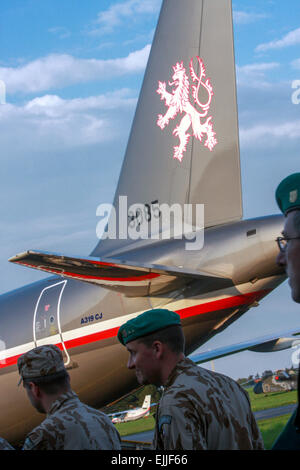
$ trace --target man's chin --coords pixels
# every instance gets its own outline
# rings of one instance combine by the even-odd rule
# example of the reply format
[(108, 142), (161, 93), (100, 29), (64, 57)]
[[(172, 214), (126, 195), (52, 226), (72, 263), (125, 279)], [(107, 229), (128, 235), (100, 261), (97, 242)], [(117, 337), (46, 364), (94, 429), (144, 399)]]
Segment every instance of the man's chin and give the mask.
[(292, 298), (296, 303), (300, 303), (300, 292), (296, 291), (293, 291), (292, 289)]
[(291, 289), (291, 296), (293, 300), (297, 303), (300, 303), (300, 289), (298, 285), (293, 281), (289, 278), (288, 283)]
[(149, 385), (150, 383), (147, 379), (143, 378), (137, 378), (138, 383), (141, 385)]

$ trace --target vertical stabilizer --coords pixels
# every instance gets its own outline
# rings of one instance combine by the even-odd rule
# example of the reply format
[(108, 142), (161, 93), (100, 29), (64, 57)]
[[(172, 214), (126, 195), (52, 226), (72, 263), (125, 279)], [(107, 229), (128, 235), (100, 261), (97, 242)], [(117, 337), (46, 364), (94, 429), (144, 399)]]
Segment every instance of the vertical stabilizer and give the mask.
[[(143, 217), (147, 221), (161, 203), (204, 204), (205, 227), (217, 225), (241, 219), (242, 213), (237, 112), (231, 0), (164, 0), (150, 54), (113, 205), (118, 215), (119, 196), (127, 195), (127, 207), (138, 202), (145, 207)], [(99, 242), (92, 255), (96, 256), (114, 254), (133, 243), (130, 239), (111, 240), (107, 239)], [(127, 223), (134, 222), (134, 213)]]
[(151, 395), (146, 395), (142, 406), (142, 409), (146, 409), (150, 408), (151, 399)]

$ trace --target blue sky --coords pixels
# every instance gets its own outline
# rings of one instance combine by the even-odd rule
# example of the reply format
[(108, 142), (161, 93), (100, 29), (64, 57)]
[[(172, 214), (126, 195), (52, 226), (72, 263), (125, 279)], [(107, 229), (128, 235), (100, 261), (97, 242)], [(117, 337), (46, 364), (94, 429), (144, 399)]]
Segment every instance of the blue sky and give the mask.
[[(161, 0), (88, 1), (70, 0), (11, 0), (1, 5), (0, 30), (0, 79), (6, 83), (6, 104), (0, 105), (1, 185), (0, 294), (46, 276), (32, 270), (12, 265), (6, 261), (10, 257), (29, 248), (88, 255), (96, 244), (97, 208), (100, 203), (112, 201), (159, 12)], [(300, 106), (292, 103), (292, 82), (300, 79), (300, 5), (298, 0), (239, 0), (233, 1), (235, 41), (244, 217), (248, 218), (278, 213), (274, 198), (274, 190), (283, 177), (300, 169)], [(291, 301), (286, 282), (225, 332), (211, 340), (205, 347), (212, 348), (275, 331), (300, 326), (300, 307)], [(291, 351), (271, 354), (243, 353), (235, 357), (215, 361), (215, 369), (236, 377), (290, 364)]]

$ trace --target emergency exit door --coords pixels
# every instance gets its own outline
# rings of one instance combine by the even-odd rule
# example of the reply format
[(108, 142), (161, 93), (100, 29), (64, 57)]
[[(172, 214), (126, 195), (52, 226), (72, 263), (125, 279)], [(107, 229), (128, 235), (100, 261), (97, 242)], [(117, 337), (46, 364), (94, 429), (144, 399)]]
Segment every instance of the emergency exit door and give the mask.
[(33, 336), (35, 347), (47, 344), (62, 344), (65, 365), (70, 364), (70, 358), (64, 343), (61, 329), (60, 316), (60, 305), (63, 292), (68, 280), (64, 280), (43, 289), (36, 304), (33, 321)]

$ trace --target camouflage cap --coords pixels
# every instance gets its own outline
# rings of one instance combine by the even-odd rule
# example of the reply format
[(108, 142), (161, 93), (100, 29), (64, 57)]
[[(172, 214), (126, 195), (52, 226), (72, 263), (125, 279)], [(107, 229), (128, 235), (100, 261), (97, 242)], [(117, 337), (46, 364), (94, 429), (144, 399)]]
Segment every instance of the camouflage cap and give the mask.
[(43, 346), (37, 347), (27, 352), (18, 358), (17, 362), (19, 373), (21, 377), (18, 386), (22, 381), (24, 379), (35, 379), (47, 376), (52, 375), (65, 370), (62, 353), (58, 347), (54, 345), (45, 345)]
[(165, 309), (152, 309), (145, 312), (121, 325), (117, 336), (119, 341), (124, 345), (131, 341), (149, 334), (172, 325), (181, 325), (180, 316), (176, 313), (172, 311)]
[(277, 203), (280, 209), (285, 215), (292, 210), (299, 209), (300, 211), (300, 173), (295, 173), (290, 175), (281, 181), (276, 190), (276, 194), (275, 195)]

